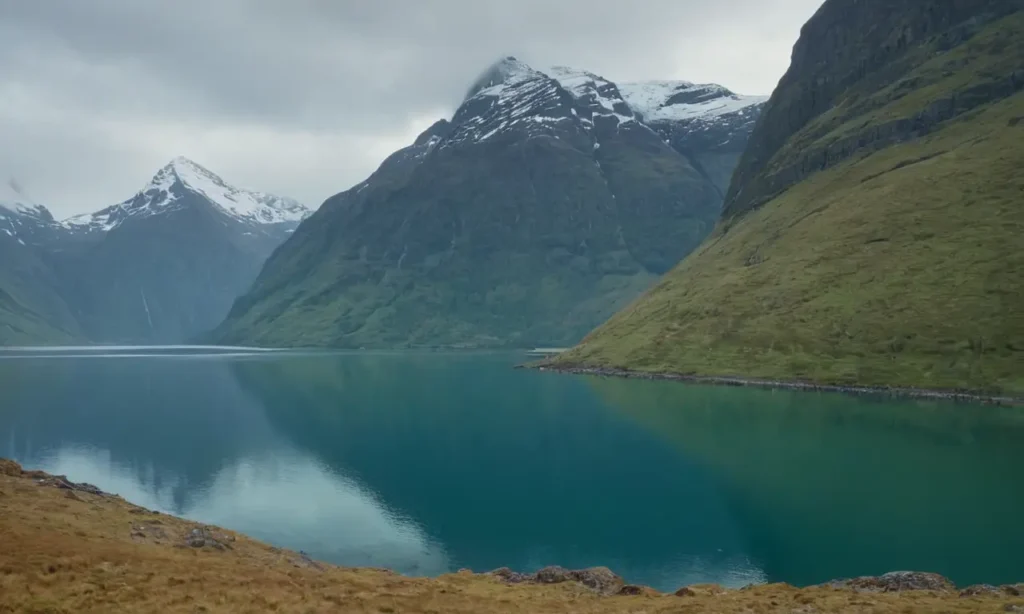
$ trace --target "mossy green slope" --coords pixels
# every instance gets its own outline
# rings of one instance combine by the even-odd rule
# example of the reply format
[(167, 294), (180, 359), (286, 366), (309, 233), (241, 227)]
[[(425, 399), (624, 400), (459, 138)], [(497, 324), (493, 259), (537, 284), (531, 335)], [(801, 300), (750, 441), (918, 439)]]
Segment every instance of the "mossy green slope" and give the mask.
[[(923, 2), (886, 13), (878, 0), (855, 5), (829, 0), (806, 28), (794, 52), (794, 65), (769, 104), (733, 181), (724, 220), (709, 239), (644, 296), (557, 360), (562, 364), (621, 367), (636, 370), (879, 385), (1024, 393), (1024, 173), (1024, 19), (1019, 2)], [(888, 40), (900, 51), (876, 65), (857, 59), (852, 75), (826, 68), (857, 56), (842, 46), (820, 56), (813, 70), (803, 70), (800, 54), (822, 52), (804, 39), (834, 40), (837, 13), (854, 24), (873, 10), (880, 18), (870, 37)], [(777, 136), (781, 116), (793, 118), (809, 109), (807, 120), (782, 141)], [(815, 90), (832, 77), (831, 104), (822, 105)], [(925, 29), (914, 22), (922, 5), (933, 19)], [(846, 47), (865, 42), (845, 32)]]

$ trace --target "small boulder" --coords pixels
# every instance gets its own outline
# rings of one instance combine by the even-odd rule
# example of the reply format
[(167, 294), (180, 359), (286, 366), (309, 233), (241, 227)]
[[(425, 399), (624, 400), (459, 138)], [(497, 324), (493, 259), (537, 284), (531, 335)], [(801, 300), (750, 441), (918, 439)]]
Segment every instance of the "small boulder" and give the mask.
[(678, 590), (674, 593), (676, 596), (683, 597), (714, 596), (726, 593), (728, 589), (716, 584), (702, 584), (700, 585), (694, 585), (683, 587)]
[(892, 572), (879, 576), (868, 576), (831, 582), (826, 586), (842, 589), (849, 589), (859, 592), (884, 592), (926, 591), (949, 592), (956, 590), (955, 585), (948, 579), (938, 574), (921, 572)]
[(492, 571), (489, 574), (499, 578), (508, 583), (515, 584), (531, 581), (532, 575), (516, 572), (507, 567), (503, 567)]
[(1002, 589), (992, 585), (986, 584), (979, 584), (970, 586), (960, 591), (959, 596), (962, 597), (987, 596), (1002, 596), (1005, 594)]
[(622, 578), (606, 567), (595, 567), (586, 569), (570, 572), (570, 578), (586, 586), (603, 594), (613, 594), (619, 591), (625, 584)]
[(230, 548), (227, 542), (234, 541), (233, 537), (225, 535), (215, 535), (210, 527), (197, 527), (192, 529), (185, 537), (184, 542), (186, 546), (198, 549), (208, 547), (222, 551)]
[(1024, 595), (1024, 583), (1019, 583), (1017, 584), (1012, 584), (1004, 585), (1000, 587), (1003, 593), (1013, 596), (1020, 596)]
[(563, 583), (573, 579), (570, 570), (559, 566), (548, 566), (536, 572), (535, 579), (537, 583), (546, 584)]
[(205, 535), (201, 529), (193, 529), (186, 538), (186, 542), (190, 547), (197, 548), (203, 548), (206, 544)]
[(622, 587), (617, 594), (621, 595), (632, 596), (641, 595), (645, 593), (645, 588), (641, 586), (628, 584), (623, 586)]
[(569, 582), (577, 582), (601, 594), (610, 595), (616, 594), (625, 584), (623, 580), (608, 568), (598, 567), (581, 570), (571, 570), (558, 566), (548, 566), (533, 574), (525, 574), (517, 572), (505, 567), (490, 571), (489, 575), (495, 576), (511, 584), (526, 582), (540, 584), (555, 584)]

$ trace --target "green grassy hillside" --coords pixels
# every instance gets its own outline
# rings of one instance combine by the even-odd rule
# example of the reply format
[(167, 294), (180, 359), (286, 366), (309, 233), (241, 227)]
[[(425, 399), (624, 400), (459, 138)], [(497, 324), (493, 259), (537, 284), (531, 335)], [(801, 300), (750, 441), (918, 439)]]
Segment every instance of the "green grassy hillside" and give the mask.
[[(937, 35), (902, 56), (902, 77), (870, 93), (853, 85), (827, 110), (796, 131), (762, 167), (752, 186), (777, 185), (798, 166), (806, 176), (762, 205), (736, 185), (744, 171), (737, 171), (732, 191), (746, 199), (703, 245), (647, 294), (557, 360), (563, 364), (622, 367), (636, 370), (850, 383), (1024, 393), (1024, 157), (1024, 17), (1018, 12), (989, 22), (948, 50), (949, 35)], [(795, 163), (803, 155), (822, 148), (833, 153), (818, 173)], [(767, 122), (773, 105), (790, 93), (781, 91), (768, 103)]]

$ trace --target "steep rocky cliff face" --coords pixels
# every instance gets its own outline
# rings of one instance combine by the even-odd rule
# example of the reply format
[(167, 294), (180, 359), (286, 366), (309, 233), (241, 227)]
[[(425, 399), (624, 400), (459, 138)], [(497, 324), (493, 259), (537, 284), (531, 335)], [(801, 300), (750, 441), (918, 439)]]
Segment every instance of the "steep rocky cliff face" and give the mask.
[[(1024, 7), (1020, 0), (898, 0), (886, 2), (862, 0), (853, 2), (827, 1), (804, 27), (793, 52), (792, 63), (763, 112), (763, 116), (737, 168), (724, 207), (726, 217), (734, 217), (759, 206), (810, 175), (856, 157), (928, 134), (943, 122), (998, 99), (1010, 96), (1024, 88), (1024, 66), (1014, 51), (1019, 35), (1012, 27), (992, 29), (988, 27)], [(972, 40), (969, 50), (962, 46)]]
[(768, 103), (730, 185), (722, 222), (708, 240), (647, 294), (558, 359), (563, 363), (685, 373), (1011, 392), (1024, 392), (1024, 253), (1020, 237), (1024, 236), (1024, 175), (1024, 10), (1020, 0), (828, 0), (804, 28), (791, 67)]
[(387, 347), (426, 346), (466, 347), (570, 344), (634, 298), (702, 241), (718, 219), (723, 193), (696, 160), (676, 151), (645, 117), (649, 115), (685, 133), (680, 118), (714, 125), (723, 139), (745, 140), (750, 128), (745, 122), (717, 121), (730, 112), (756, 113), (760, 99), (740, 98), (717, 86), (705, 100), (670, 101), (675, 90), (694, 86), (677, 81), (650, 92), (639, 87), (623, 88), (597, 74), (565, 67), (538, 69), (506, 57), (478, 78), (450, 120), (439, 121), (409, 146), (391, 155), (369, 179), (328, 200), (268, 262), (250, 293), (240, 299), (214, 337), (221, 342), (295, 346)]

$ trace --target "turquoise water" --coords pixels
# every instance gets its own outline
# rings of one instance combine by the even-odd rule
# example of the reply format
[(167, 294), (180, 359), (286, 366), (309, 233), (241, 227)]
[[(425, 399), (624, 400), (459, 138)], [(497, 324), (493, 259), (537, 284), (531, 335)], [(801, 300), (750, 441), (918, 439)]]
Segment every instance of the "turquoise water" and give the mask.
[(378, 353), (251, 353), (245, 350), (119, 348), (100, 352), (0, 352), (0, 456), (97, 485), (150, 508), (228, 527), (338, 564), (388, 567), (410, 575), (434, 575), (466, 567), (481, 572), (505, 565), (526, 572), (552, 563), (572, 568), (606, 564), (628, 580), (667, 590), (697, 581), (736, 586), (771, 580), (803, 585), (844, 577), (907, 569), (942, 572), (959, 583), (1024, 581), (1024, 411), (977, 406), (579, 377), (512, 369), (525, 356), (509, 354)]

